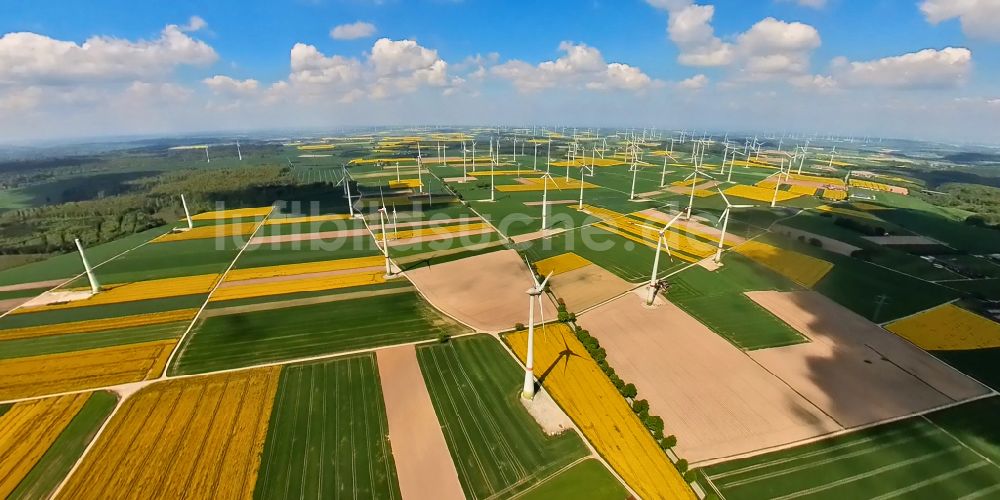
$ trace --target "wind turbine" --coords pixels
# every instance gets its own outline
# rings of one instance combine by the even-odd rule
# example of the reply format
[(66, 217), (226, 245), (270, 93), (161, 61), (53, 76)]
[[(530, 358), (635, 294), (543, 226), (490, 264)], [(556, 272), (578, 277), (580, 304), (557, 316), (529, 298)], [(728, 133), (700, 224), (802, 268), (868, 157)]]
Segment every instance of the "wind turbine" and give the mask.
[(695, 193), (695, 187), (698, 183), (698, 178), (699, 174), (711, 179), (715, 178), (705, 173), (700, 172), (699, 168), (696, 166), (694, 171), (691, 175), (687, 176), (684, 180), (691, 180), (691, 188), (689, 200), (689, 204), (686, 210), (686, 214), (685, 219), (690, 219), (692, 210)]
[(721, 235), (719, 239), (717, 251), (714, 260), (715, 264), (720, 264), (727, 228), (729, 218), (731, 209), (738, 208), (752, 208), (756, 205), (732, 205), (722, 191), (723, 190), (717, 188), (724, 201), (726, 204), (726, 208), (723, 212), (720, 218), (722, 224)]
[(82, 244), (78, 238), (74, 240), (79, 252), (84, 268), (90, 284), (92, 294), (96, 294), (99, 292), (100, 284), (93, 271), (85, 254)]
[(236, 146), (238, 154), (239, 161), (242, 161), (242, 156), (239, 141), (237, 138), (236, 142)]
[(187, 229), (189, 230), (193, 228), (193, 223), (186, 201), (184, 194), (181, 194), (181, 199), (188, 227)]
[(382, 249), (385, 260), (385, 267), (386, 271), (385, 275), (387, 278), (394, 277), (392, 271), (388, 248), (388, 241), (387, 241), (385, 228), (386, 222), (387, 212), (383, 201), (383, 206), (377, 210), (380, 216), (380, 225), (382, 237)]
[(544, 326), (544, 309), (541, 303), (541, 296), (544, 292), (545, 287), (553, 272), (552, 270), (540, 284), (536, 276), (529, 263), (528, 265), (534, 286), (528, 289), (529, 303), (528, 333), (526, 359), (525, 374), (522, 392), (522, 398), (529, 400), (533, 398), (535, 392), (533, 371), (534, 357), (534, 317), (535, 301), (539, 303), (540, 312), (543, 316), (543, 328)]
[(472, 166), (473, 172), (476, 172), (476, 142), (474, 139), (472, 142)]
[(547, 172), (541, 176), (543, 183), (542, 212), (541, 231), (544, 233), (547, 223), (547, 183), (551, 178), (550, 174)]
[(210, 163), (209, 148), (210, 147), (206, 144), (205, 146), (206, 160), (207, 163)]
[(533, 144), (534, 148), (534, 150), (533, 171), (537, 171), (537, 155), (538, 147), (541, 145), (537, 142)]
[(666, 240), (666, 232), (678, 219), (683, 213), (679, 212), (661, 229), (657, 229), (651, 226), (640, 224), (638, 226), (658, 232), (657, 245), (654, 257), (650, 280), (648, 286), (646, 303), (651, 306), (655, 300), (656, 286), (656, 282), (661, 249), (665, 250), (672, 261), (672, 255)]
[(468, 177), (467, 168), (467, 151), (465, 142), (463, 141), (462, 145), (463, 163), (463, 183), (466, 182), (466, 178)]

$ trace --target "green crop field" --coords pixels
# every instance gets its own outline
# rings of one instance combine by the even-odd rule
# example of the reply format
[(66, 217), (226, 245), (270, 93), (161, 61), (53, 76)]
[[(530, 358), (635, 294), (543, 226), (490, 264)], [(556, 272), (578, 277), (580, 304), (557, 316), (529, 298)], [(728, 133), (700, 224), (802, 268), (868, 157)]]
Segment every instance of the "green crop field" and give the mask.
[(525, 500), (575, 500), (583, 498), (594, 500), (622, 500), (629, 496), (628, 492), (608, 470), (602, 463), (595, 459), (585, 459), (526, 492), (517, 498)]
[(933, 355), (943, 360), (954, 367), (996, 390), (1000, 391), (1000, 348), (987, 348), (983, 349), (937, 351), (931, 351)]
[[(217, 273), (223, 272), (233, 260), (243, 242), (233, 240), (229, 238), (209, 238), (195, 240), (160, 243), (150, 243), (134, 250), (99, 267), (95, 272), (102, 284), (123, 283), (128, 282)], [(80, 277), (71, 286), (87, 286), (86, 277)]]
[(116, 406), (118, 400), (115, 394), (105, 391), (96, 391), (88, 399), (66, 427), (11, 493), (8, 499), (32, 499), (49, 497), (55, 490), (70, 471), (89, 443), (95, 436), (100, 427)]
[(518, 400), (523, 373), (495, 338), (487, 336), (476, 336), (452, 340), (445, 344), (418, 348), (418, 360), (466, 495), (472, 499), (508, 497), (545, 479), (587, 453), (582, 441), (574, 432), (570, 431), (548, 438)]
[(930, 414), (926, 417), (916, 417), (781, 451), (707, 467), (703, 472), (726, 499), (855, 498), (994, 498), (1000, 491), (1000, 430), (995, 425), (995, 417), (1000, 411), (1000, 397), (991, 397)]
[(318, 240), (256, 245), (247, 248), (237, 260), (234, 269), (240, 269), (291, 264), (376, 255), (380, 254), (373, 239), (368, 235), (358, 237), (340, 238), (333, 240)]
[(111, 330), (99, 332), (48, 336), (4, 341), (0, 342), (0, 359), (5, 359), (93, 349), (110, 346), (151, 341), (179, 337), (188, 326), (188, 322), (176, 322), (163, 324)]
[(713, 273), (697, 266), (685, 270), (671, 278), (671, 286), (667, 293), (669, 299), (711, 329), (741, 349), (749, 350), (789, 345), (806, 342), (806, 338), (775, 316), (748, 298), (743, 292), (767, 290), (789, 291), (798, 289), (795, 285), (777, 274), (755, 265), (743, 256), (728, 252), (723, 259), (724, 266)]
[[(84, 272), (79, 253), (73, 252), (49, 258), (43, 261), (28, 264), (5, 270), (0, 272), (0, 286), (5, 285), (57, 279), (65, 279)], [(92, 265), (96, 266), (100, 263), (169, 231), (170, 226), (162, 226), (86, 249), (88, 259)]]
[[(918, 312), (956, 298), (960, 293), (928, 281), (923, 280), (883, 267), (831, 252), (794, 240), (775, 235), (764, 235), (761, 241), (823, 259), (834, 264), (834, 268), (815, 285), (814, 289), (851, 310), (875, 322), (884, 322)], [(876, 303), (885, 296), (884, 304), (879, 308)], [(876, 308), (880, 313), (875, 316)]]
[(278, 361), (430, 339), (441, 333), (450, 334), (465, 332), (465, 328), (440, 314), (413, 292), (387, 295), (271, 310), (263, 310), (201, 319), (169, 370), (171, 374), (190, 374)]
[(0, 329), (16, 328), (106, 318), (190, 308), (199, 308), (204, 302), (207, 294), (194, 294), (181, 296), (89, 306), (85, 306), (16, 314), (8, 314), (0, 319)]
[(367, 354), (322, 362), (288, 366), (283, 369), (269, 426), (254, 493), (254, 498), (371, 498), (400, 499), (400, 493), (388, 436), (388, 425), (374, 355)]

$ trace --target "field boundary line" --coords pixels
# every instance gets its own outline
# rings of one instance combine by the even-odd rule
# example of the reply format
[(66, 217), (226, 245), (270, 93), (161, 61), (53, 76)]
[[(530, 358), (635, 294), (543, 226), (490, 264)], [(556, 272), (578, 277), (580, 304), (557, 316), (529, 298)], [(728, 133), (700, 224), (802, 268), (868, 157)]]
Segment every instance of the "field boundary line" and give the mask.
[(893, 463), (835, 481), (792, 493), (779, 497), (775, 497), (774, 500), (785, 500), (797, 498), (833, 488), (867, 478), (876, 476), (884, 472), (887, 472), (911, 465), (915, 463), (934, 458), (943, 454), (960, 449), (962, 447), (957, 445), (950, 448), (946, 448), (935, 452)]
[(921, 417), (928, 414), (997, 396), (997, 392), (991, 392), (960, 401), (956, 401), (935, 407), (904, 415), (889, 418), (856, 426), (833, 431), (807, 438), (787, 443), (722, 457), (708, 459), (692, 463), (691, 466), (706, 467), (734, 460), (748, 458), (809, 444), (891, 423), (902, 421), (910, 418)]
[[(554, 398), (551, 398), (561, 412), (566, 415), (570, 423), (571, 427), (577, 434), (590, 452), (592, 457), (601, 462), (604, 466), (618, 481), (626, 490), (629, 494), (636, 498), (641, 498), (630, 485), (626, 483), (620, 475), (606, 460), (596, 449), (581, 430), (576, 422)], [(521, 369), (525, 369), (525, 366), (518, 357), (506, 343), (500, 338), (499, 334), (492, 335)], [(538, 386), (545, 390), (545, 388), (538, 382)]]
[[(92, 269), (96, 269), (105, 264), (119, 258), (124, 255), (132, 251), (151, 243), (156, 237), (154, 237), (131, 248), (125, 250), (91, 267)], [(61, 283), (41, 293), (43, 294), (56, 290), (86, 275), (86, 271), (68, 278)], [(0, 315), (0, 319), (1, 319), (16, 310), (22, 307), (24, 303), (23, 303), (1, 314)], [(25, 302), (25, 303), (31, 300), (29, 297)], [(37, 297), (41, 295), (41, 294), (34, 296)]]
[[(594, 458), (591, 456), (583, 456), (564, 466), (545, 477), (540, 479), (538, 482), (531, 486), (514, 494), (513, 496), (509, 497), (509, 500), (513, 500), (521, 497), (544, 484), (567, 470), (585, 461)], [(505, 492), (497, 492), (501, 494)]]
[(1000, 468), (1000, 466), (990, 458), (983, 455), (979, 452), (969, 446), (963, 441), (959, 439), (950, 432), (939, 425), (925, 415), (921, 415), (922, 418), (936, 428), (940, 430), (968, 450), (982, 459), (991, 464), (995, 467)]
[(885, 494), (873, 498), (870, 500), (885, 500), (914, 491), (930, 484), (957, 476), (969, 471), (977, 469), (989, 465), (981, 461), (976, 462), (957, 469), (942, 473)]
[[(720, 479), (734, 475), (792, 462), (805, 458), (810, 458), (871, 442), (877, 438), (873, 436), (867, 437), (799, 455), (793, 456), (740, 468), (727, 471), (717, 474), (711, 475), (705, 474), (711, 479)], [(899, 434), (908, 429), (893, 429), (877, 437), (884, 440), (887, 436)]]
[[(844, 454), (834, 456), (814, 462), (809, 462), (787, 468), (782, 468), (772, 472), (753, 476), (743, 479), (724, 484), (725, 487), (736, 487), (799, 472), (817, 467), (821, 467), (836, 462), (847, 459), (852, 459), (893, 447), (906, 444), (916, 439), (916, 437), (910, 436), (904, 436), (903, 439), (896, 440), (881, 444), (871, 447), (867, 447)], [(721, 479), (723, 475), (713, 476), (713, 479)], [(729, 477), (734, 474), (729, 474), (723, 477)], [(747, 472), (745, 471), (739, 471), (737, 473)]]
[(260, 220), (225, 271), (220, 274), (216, 282), (212, 288), (208, 293), (204, 302), (195, 315), (188, 327), (178, 340), (173, 349), (164, 366), (163, 373), (156, 380), (161, 380), (169, 378), (168, 374), (175, 359), (186, 350), (188, 338), (190, 333), (198, 322), (202, 313), (210, 302), (213, 294), (225, 280), (226, 277), (257, 233), (264, 225), (276, 208), (272, 205), (270, 212)]

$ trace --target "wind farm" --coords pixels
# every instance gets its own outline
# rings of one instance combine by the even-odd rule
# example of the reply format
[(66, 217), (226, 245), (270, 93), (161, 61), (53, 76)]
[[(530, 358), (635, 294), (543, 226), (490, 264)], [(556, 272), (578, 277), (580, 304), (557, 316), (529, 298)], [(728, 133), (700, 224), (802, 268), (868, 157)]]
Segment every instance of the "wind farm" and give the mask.
[[(982, 424), (997, 406), (997, 371), (983, 361), (997, 355), (997, 319), (989, 317), (990, 285), (995, 263), (976, 246), (984, 230), (943, 216), (919, 195), (923, 181), (879, 139), (680, 130), (493, 126), (360, 129), (329, 137), (271, 141), (242, 136), (239, 145), (212, 144), (212, 168), (193, 150), (163, 148), (174, 162), (233, 178), (242, 169), (280, 159), (285, 199), (211, 206), (197, 189), (163, 198), (175, 208), (165, 224), (115, 242), (75, 239), (70, 253), (0, 271), (5, 310), (0, 320), (0, 400), (4, 462), (27, 456), (3, 484), (7, 495), (67, 497), (149, 485), (163, 497), (187, 480), (223, 496), (320, 496), (331, 487), (369, 498), (540, 498), (583, 487), (595, 498), (763, 498), (783, 494), (894, 492), (987, 491), (1000, 474), (989, 457), (998, 452), (995, 430)], [(965, 326), (948, 342), (920, 336), (922, 322), (948, 336), (936, 313), (944, 307)], [(53, 421), (50, 438), (36, 442), (17, 420), (30, 413)], [(108, 472), (106, 463), (142, 463)]]

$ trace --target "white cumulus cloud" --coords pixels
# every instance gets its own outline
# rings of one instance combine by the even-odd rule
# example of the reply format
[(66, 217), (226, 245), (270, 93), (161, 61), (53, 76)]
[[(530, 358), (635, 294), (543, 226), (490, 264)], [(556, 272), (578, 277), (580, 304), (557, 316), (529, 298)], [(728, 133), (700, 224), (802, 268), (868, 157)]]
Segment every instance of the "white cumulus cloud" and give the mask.
[(559, 50), (565, 53), (562, 57), (535, 65), (519, 60), (512, 60), (492, 67), (490, 71), (494, 76), (511, 81), (516, 88), (523, 92), (532, 92), (564, 85), (571, 86), (580, 86), (594, 90), (624, 90), (637, 91), (645, 89), (655, 84), (654, 80), (644, 73), (639, 68), (623, 63), (607, 63), (598, 49), (587, 45), (565, 41), (559, 44)]
[(222, 75), (216, 75), (201, 81), (214, 92), (218, 93), (233, 94), (248, 94), (257, 91), (259, 87), (259, 81), (252, 79), (238, 80), (228, 76)]
[(89, 38), (81, 44), (51, 38), (47, 36), (29, 32), (8, 33), (0, 38), (0, 83), (70, 84), (88, 81), (110, 81), (132, 79), (145, 79), (164, 75), (177, 66), (188, 65), (204, 66), (215, 62), (219, 58), (214, 49), (202, 41), (193, 39), (178, 26), (172, 24), (165, 27), (157, 39), (132, 41), (112, 37), (96, 36)]
[(926, 49), (911, 53), (868, 61), (849, 61), (841, 56), (833, 61), (832, 75), (841, 85), (853, 87), (875, 87), (905, 89), (928, 88), (945, 88), (958, 86), (966, 81), (972, 69), (972, 52), (966, 48), (947, 47), (943, 49)]
[(953, 19), (958, 19), (965, 34), (971, 38), (1000, 41), (1000, 1), (994, 0), (924, 0), (920, 5), (920, 9), (929, 23), (936, 24)]
[(371, 23), (360, 21), (352, 23), (339, 25), (331, 29), (330, 34), (331, 38), (338, 40), (350, 40), (370, 37), (376, 33), (376, 26)]

